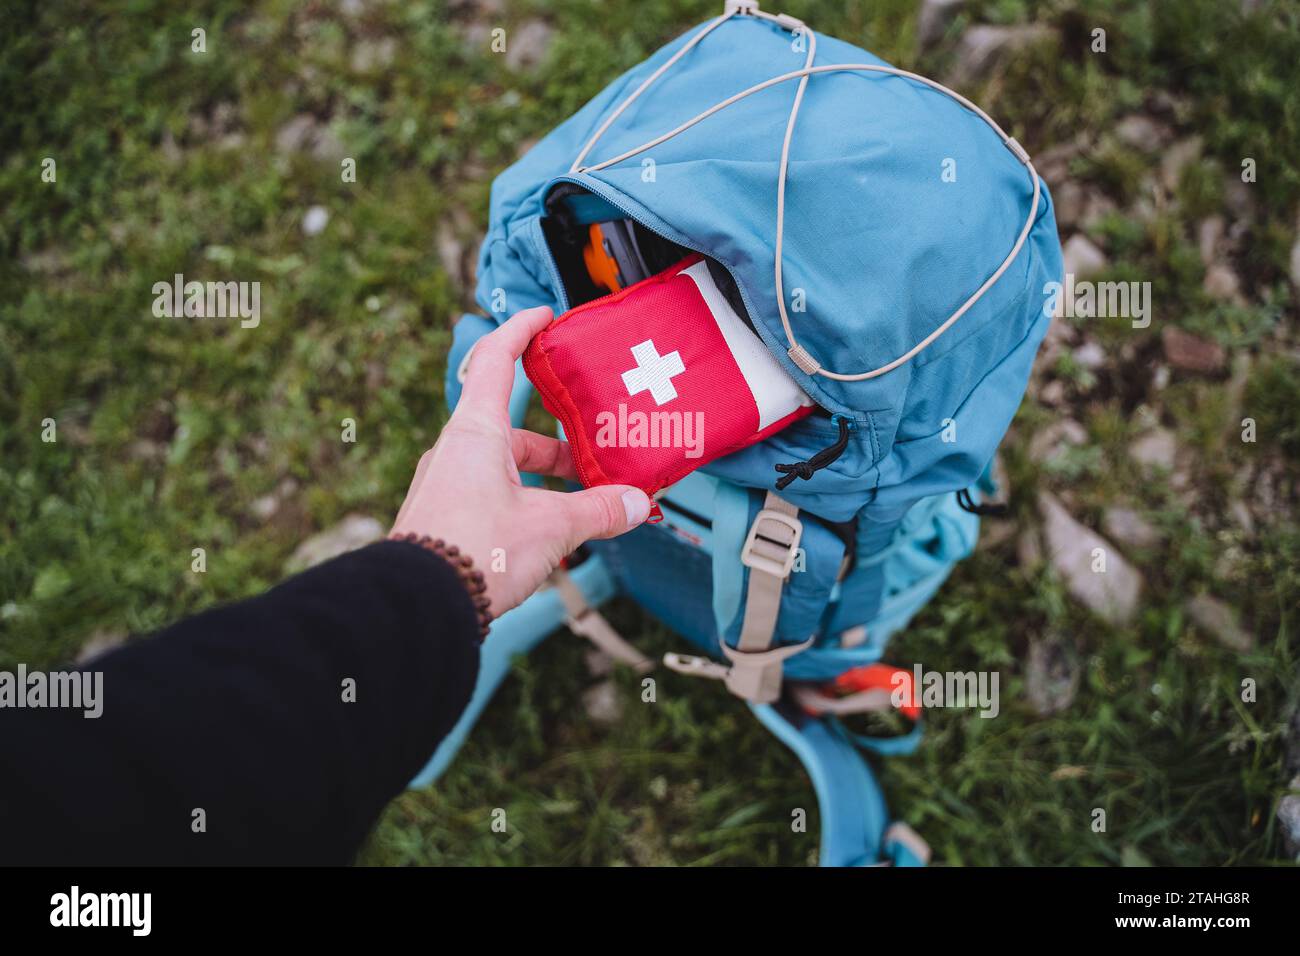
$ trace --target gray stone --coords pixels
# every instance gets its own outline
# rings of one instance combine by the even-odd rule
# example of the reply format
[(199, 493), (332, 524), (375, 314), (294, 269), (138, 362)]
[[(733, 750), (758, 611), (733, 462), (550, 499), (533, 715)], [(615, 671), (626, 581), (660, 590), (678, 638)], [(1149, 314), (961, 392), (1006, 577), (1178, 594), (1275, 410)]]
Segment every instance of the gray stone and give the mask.
[(1065, 403), (1066, 397), (1066, 385), (1059, 379), (1054, 379), (1042, 387), (1038, 394), (1039, 402), (1051, 407), (1058, 407)]
[(1243, 182), (1240, 176), (1240, 167), (1236, 173), (1228, 172), (1224, 179), (1224, 207), (1231, 219), (1237, 220), (1239, 224), (1248, 224), (1253, 222), (1256, 217), (1257, 209), (1255, 196), (1253, 190), (1258, 187), (1254, 184)]
[(1187, 166), (1199, 159), (1202, 153), (1202, 139), (1198, 136), (1193, 136), (1175, 143), (1164, 152), (1161, 162), (1160, 176), (1162, 184), (1168, 192), (1172, 193), (1176, 191), (1183, 173)]
[(1136, 548), (1147, 548), (1157, 543), (1159, 539), (1159, 535), (1155, 528), (1134, 509), (1122, 506), (1107, 508), (1103, 516), (1103, 531), (1109, 536), (1123, 545)]
[(1088, 194), (1088, 200), (1080, 221), (1083, 229), (1090, 232), (1098, 228), (1107, 217), (1119, 211), (1119, 206), (1115, 201), (1105, 194), (1099, 191), (1093, 191)]
[(358, 41), (352, 51), (351, 66), (354, 72), (365, 73), (381, 70), (393, 63), (397, 50), (397, 40), (391, 36), (375, 39), (364, 38)]
[(326, 227), (330, 219), (330, 212), (323, 206), (315, 205), (306, 209), (301, 225), (303, 233), (309, 237), (319, 235)]
[(1106, 256), (1094, 243), (1081, 233), (1075, 233), (1065, 244), (1063, 248), (1064, 270), (1066, 274), (1071, 274), (1077, 279), (1084, 279), (1104, 271), (1109, 263)]
[(286, 563), (286, 572), (296, 573), (383, 538), (386, 529), (377, 519), (359, 514), (350, 514), (334, 526), (308, 538), (301, 543)]
[(1073, 357), (1076, 363), (1084, 368), (1095, 371), (1106, 365), (1107, 355), (1101, 345), (1095, 341), (1089, 340), (1073, 351)]
[(1035, 712), (1041, 716), (1047, 716), (1067, 709), (1076, 697), (1081, 675), (1077, 653), (1064, 639), (1054, 635), (1046, 638), (1031, 640), (1025, 667), (1027, 697)]
[(1052, 190), (1054, 209), (1058, 229), (1065, 230), (1074, 228), (1079, 222), (1085, 208), (1086, 192), (1082, 185), (1071, 179), (1067, 179)]
[(918, 41), (923, 49), (929, 47), (942, 38), (956, 13), (967, 0), (923, 0), (917, 19), (917, 29)]
[(605, 724), (617, 723), (623, 712), (623, 705), (616, 686), (612, 680), (604, 680), (586, 690), (582, 695), (582, 699), (585, 712), (595, 722)]
[(1089, 438), (1085, 428), (1075, 420), (1066, 418), (1054, 421), (1036, 432), (1029, 445), (1029, 457), (1037, 463), (1044, 463), (1056, 459), (1069, 448), (1085, 444)]
[(1177, 444), (1175, 434), (1166, 428), (1157, 426), (1141, 436), (1129, 446), (1129, 454), (1132, 459), (1147, 469), (1156, 468), (1172, 472), (1177, 454)]
[[(1044, 520), (1043, 533), (1047, 558), (1073, 598), (1112, 624), (1121, 625), (1131, 621), (1137, 610), (1143, 582), (1140, 572), (1107, 540), (1075, 520), (1056, 497), (1047, 492), (1039, 492), (1039, 508)], [(1093, 570), (1103, 560), (1105, 570)]]
[(314, 140), (317, 122), (311, 114), (296, 114), (276, 132), (275, 143), (277, 151), (281, 153), (290, 153), (306, 150)]
[(1162, 149), (1169, 141), (1172, 135), (1168, 126), (1148, 116), (1141, 114), (1133, 114), (1122, 119), (1115, 127), (1115, 132), (1118, 139), (1127, 145), (1146, 153), (1155, 153)]
[(511, 70), (530, 70), (543, 62), (549, 49), (554, 29), (542, 19), (530, 19), (507, 33), (505, 58), (506, 64)]
[(1004, 26), (982, 24), (971, 27), (964, 33), (958, 46), (956, 63), (951, 74), (951, 81), (959, 86), (970, 82), (983, 75), (999, 58), (1025, 49), (1056, 35), (1050, 27), (1040, 24)]
[(1224, 647), (1243, 653), (1250, 651), (1254, 646), (1254, 637), (1241, 627), (1236, 611), (1225, 603), (1209, 595), (1201, 594), (1188, 601), (1185, 607), (1186, 613), (1196, 626), (1214, 638)]
[(593, 646), (586, 649), (584, 660), (589, 675), (593, 677), (608, 677), (613, 671), (616, 663), (613, 657), (599, 648)]
[(1198, 249), (1203, 265), (1208, 267), (1220, 258), (1221, 249), (1226, 232), (1226, 224), (1223, 217), (1216, 214), (1205, 219), (1198, 225)]
[(458, 284), (463, 281), (465, 248), (460, 240), (454, 227), (445, 219), (440, 221), (436, 231), (435, 242), (439, 261), (444, 271), (453, 282)]
[[(1300, 863), (1300, 794), (1291, 793), (1280, 799), (1276, 815), (1283, 842), (1284, 849), (1288, 856)], [(1292, 791), (1300, 791), (1300, 774), (1290, 781), (1288, 789)]]
[(1203, 288), (1207, 295), (1216, 300), (1221, 301), (1239, 302), (1241, 298), (1240, 291), (1240, 281), (1236, 273), (1228, 264), (1220, 262), (1210, 266), (1206, 271), (1203, 283)]

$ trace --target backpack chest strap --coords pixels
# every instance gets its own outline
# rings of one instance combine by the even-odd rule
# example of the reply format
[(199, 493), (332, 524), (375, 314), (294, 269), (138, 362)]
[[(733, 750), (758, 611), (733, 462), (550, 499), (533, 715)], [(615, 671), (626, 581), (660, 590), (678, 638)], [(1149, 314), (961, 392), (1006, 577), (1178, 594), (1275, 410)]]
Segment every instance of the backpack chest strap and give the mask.
[(721, 641), (721, 650), (731, 666), (677, 654), (665, 655), (665, 664), (677, 672), (722, 679), (732, 694), (754, 703), (773, 703), (780, 697), (784, 661), (811, 646), (813, 637), (799, 644), (772, 646), (784, 587), (794, 566), (803, 531), (797, 507), (769, 491), (764, 503), (751, 525), (740, 554), (740, 561), (749, 571), (745, 607), (740, 636), (735, 647)]

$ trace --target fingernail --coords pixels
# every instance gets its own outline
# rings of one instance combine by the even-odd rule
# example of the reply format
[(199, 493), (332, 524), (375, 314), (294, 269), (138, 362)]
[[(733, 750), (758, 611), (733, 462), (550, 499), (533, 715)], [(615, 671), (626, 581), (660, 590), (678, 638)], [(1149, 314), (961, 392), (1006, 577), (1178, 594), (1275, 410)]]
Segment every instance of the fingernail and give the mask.
[(621, 497), (623, 502), (629, 527), (634, 527), (645, 521), (649, 514), (650, 504), (648, 496), (640, 490), (630, 490), (623, 493)]

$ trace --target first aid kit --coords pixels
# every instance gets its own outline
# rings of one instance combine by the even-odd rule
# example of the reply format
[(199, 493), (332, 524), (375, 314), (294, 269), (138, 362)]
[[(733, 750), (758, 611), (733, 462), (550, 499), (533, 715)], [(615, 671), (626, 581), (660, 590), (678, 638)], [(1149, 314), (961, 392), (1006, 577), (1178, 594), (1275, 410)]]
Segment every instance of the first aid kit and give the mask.
[(721, 294), (703, 257), (696, 254), (651, 277), (565, 312), (533, 340), (523, 357), (524, 368), (547, 408), (561, 423), (584, 485), (613, 483), (633, 484), (653, 495), (708, 462), (759, 441), (811, 412), (813, 404)]

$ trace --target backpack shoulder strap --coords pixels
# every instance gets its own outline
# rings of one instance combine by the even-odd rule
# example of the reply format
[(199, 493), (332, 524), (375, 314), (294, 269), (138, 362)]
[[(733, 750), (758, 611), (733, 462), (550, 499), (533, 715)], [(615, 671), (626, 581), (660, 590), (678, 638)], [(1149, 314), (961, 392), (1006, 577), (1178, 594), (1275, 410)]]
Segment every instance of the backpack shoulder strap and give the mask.
[(761, 722), (797, 755), (807, 771), (817, 796), (821, 824), (819, 865), (824, 866), (923, 865), (929, 860), (929, 847), (908, 825), (896, 822), (890, 825), (883, 793), (857, 747), (823, 721), (786, 707), (750, 703), (750, 708)]

